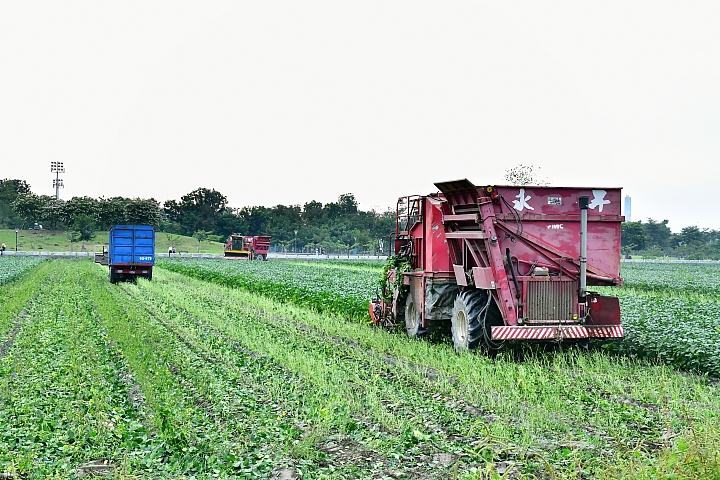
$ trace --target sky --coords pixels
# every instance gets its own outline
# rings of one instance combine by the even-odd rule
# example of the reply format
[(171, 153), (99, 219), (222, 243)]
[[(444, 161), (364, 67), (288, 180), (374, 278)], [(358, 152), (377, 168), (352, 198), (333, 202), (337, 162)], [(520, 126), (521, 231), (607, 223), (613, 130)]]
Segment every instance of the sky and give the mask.
[(632, 199), (632, 220), (667, 219), (674, 232), (690, 225), (720, 229), (720, 33), (720, 2), (622, 2), (344, 1), (121, 2), (99, 1), (37, 2), (0, 1), (0, 178), (24, 178), (38, 194), (54, 194), (50, 161), (65, 163), (63, 198), (75, 196), (175, 199), (201, 186), (224, 193), (232, 207), (336, 201), (341, 193), (354, 193), (362, 209), (393, 207), (399, 195), (434, 193), (434, 182), (466, 178), (477, 185), (502, 184), (504, 171), (519, 164), (534, 166), (553, 186), (621, 187)]

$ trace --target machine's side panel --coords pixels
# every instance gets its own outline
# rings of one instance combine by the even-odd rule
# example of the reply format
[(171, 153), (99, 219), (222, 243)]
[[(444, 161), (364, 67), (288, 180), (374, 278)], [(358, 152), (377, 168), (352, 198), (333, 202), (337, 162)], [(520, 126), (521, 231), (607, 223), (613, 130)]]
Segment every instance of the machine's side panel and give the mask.
[(507, 201), (495, 204), (498, 217), (510, 231), (521, 231), (529, 238), (529, 243), (513, 242), (508, 237), (500, 238), (503, 249), (510, 248), (513, 255), (521, 262), (530, 265), (537, 260), (538, 252), (537, 247), (550, 247), (551, 257), (555, 259), (565, 258), (569, 261), (565, 265), (568, 269), (578, 271), (570, 264), (579, 257), (579, 244), (580, 220), (578, 200), (579, 196), (588, 196), (590, 200), (588, 214), (588, 269), (600, 276), (607, 276), (620, 282), (620, 228), (623, 217), (621, 215), (621, 190), (617, 188), (594, 189), (589, 188), (539, 187), (513, 187), (503, 186), (497, 188), (497, 192)]

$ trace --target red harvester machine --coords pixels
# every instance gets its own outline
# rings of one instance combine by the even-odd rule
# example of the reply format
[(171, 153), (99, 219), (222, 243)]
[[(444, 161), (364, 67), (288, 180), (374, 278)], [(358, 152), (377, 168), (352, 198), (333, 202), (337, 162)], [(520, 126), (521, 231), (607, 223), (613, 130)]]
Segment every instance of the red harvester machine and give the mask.
[(621, 190), (617, 188), (586, 188), (495, 186), (477, 187), (466, 179), (435, 184), (440, 192), (424, 196), (409, 196), (398, 199), (395, 247), (395, 269), (388, 272), (383, 293), (370, 303), (370, 314), (374, 322), (390, 327), (403, 324), (409, 336), (422, 335), (433, 323), (450, 322), (455, 349), (460, 352), (479, 348), (498, 349), (507, 341), (555, 341), (623, 337), (618, 298), (588, 291), (587, 286), (621, 286), (620, 268)]
[(234, 259), (263, 260), (267, 260), (267, 256), (270, 246), (270, 236), (246, 236), (235, 234), (231, 234), (227, 240), (224, 249), (224, 257)]

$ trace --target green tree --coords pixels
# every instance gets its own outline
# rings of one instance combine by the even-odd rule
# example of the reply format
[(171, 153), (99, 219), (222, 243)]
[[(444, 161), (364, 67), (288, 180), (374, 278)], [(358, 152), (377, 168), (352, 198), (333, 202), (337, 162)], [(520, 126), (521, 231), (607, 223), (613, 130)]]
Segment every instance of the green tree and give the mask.
[(27, 225), (31, 225), (37, 222), (41, 221), (43, 209), (45, 205), (45, 200), (32, 192), (18, 195), (11, 205), (13, 210), (23, 221), (23, 226)]
[(340, 208), (341, 213), (347, 215), (352, 215), (358, 213), (358, 203), (353, 193), (347, 193), (339, 196), (338, 200), (338, 204)]
[(238, 215), (247, 226), (248, 230), (241, 233), (248, 235), (264, 235), (268, 234), (268, 227), (270, 226), (272, 218), (272, 210), (263, 206), (254, 206), (252, 207), (244, 207), (239, 211)]
[(632, 251), (642, 250), (646, 248), (647, 240), (647, 236), (642, 222), (638, 221), (639, 222), (624, 222), (621, 226), (621, 243), (624, 249)]
[(45, 205), (42, 210), (41, 218), (46, 228), (50, 228), (52, 230), (59, 230), (63, 225), (63, 220), (65, 217), (65, 200), (60, 198), (56, 199), (55, 197), (47, 197), (45, 201)]
[(698, 226), (689, 226), (682, 229), (679, 235), (679, 239), (683, 245), (692, 246), (700, 246), (706, 243), (705, 239), (707, 232), (706, 228), (703, 232)]
[(105, 198), (101, 197), (98, 201), (98, 227), (107, 230), (116, 225), (125, 223), (125, 210), (130, 200), (123, 197), (119, 197)]
[(71, 228), (77, 230), (74, 227), (74, 219), (84, 215), (89, 216), (95, 221), (98, 218), (100, 210), (98, 201), (91, 197), (84, 196), (82, 197), (73, 197), (65, 202), (62, 215), (63, 217), (63, 222)]
[(222, 242), (224, 238), (223, 236), (210, 233), (210, 234), (207, 235), (206, 240), (208, 242)]
[(0, 228), (17, 228), (22, 226), (23, 219), (16, 214), (11, 205), (13, 204), (19, 195), (30, 194), (30, 186), (26, 181), (17, 179), (4, 179), (0, 181)]
[(154, 198), (146, 199), (134, 198), (136, 199), (128, 199), (124, 209), (123, 215), (125, 224), (134, 225), (147, 225), (157, 227), (160, 223), (160, 207), (158, 202)]
[(198, 241), (198, 253), (200, 253), (200, 249), (202, 242), (209, 241), (209, 238), (214, 235), (212, 234), (214, 233), (203, 230), (196, 230), (192, 235), (192, 237), (197, 239)]
[(91, 215), (83, 214), (76, 214), (72, 220), (72, 229), (73, 237), (80, 241), (90, 241), (95, 237), (96, 221)]
[(647, 244), (649, 246), (665, 247), (670, 246), (670, 242), (672, 237), (672, 232), (668, 226), (669, 221), (665, 220), (658, 222), (648, 217), (647, 223), (643, 224), (648, 239)]
[(323, 214), (323, 207), (322, 202), (313, 201), (306, 203), (303, 207), (302, 216), (302, 220), (304, 224), (309, 225), (316, 225), (322, 222)]
[(213, 189), (199, 188), (181, 197), (180, 202), (169, 200), (164, 203), (164, 208), (170, 220), (178, 223), (181, 227), (182, 233), (189, 235), (196, 231), (200, 230), (215, 231), (219, 218), (224, 211), (227, 205), (227, 198), (219, 192)]

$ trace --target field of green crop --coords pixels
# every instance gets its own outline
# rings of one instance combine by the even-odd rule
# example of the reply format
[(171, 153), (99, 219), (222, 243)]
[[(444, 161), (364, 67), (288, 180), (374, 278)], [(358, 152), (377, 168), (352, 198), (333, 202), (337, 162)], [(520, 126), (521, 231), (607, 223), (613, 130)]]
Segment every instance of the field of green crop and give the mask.
[(177, 258), (175, 259), (162, 259), (158, 265), (169, 270), (223, 285), (242, 289), (252, 293), (256, 293), (280, 300), (312, 308), (320, 312), (342, 315), (355, 319), (367, 320), (368, 302), (374, 296), (382, 263), (337, 262), (284, 262), (280, 261), (264, 262), (230, 261), (222, 259), (205, 259)]
[(0, 286), (11, 281), (17, 277), (38, 264), (42, 259), (35, 257), (16, 257), (4, 256), (0, 258)]
[(110, 285), (105, 268), (87, 261), (52, 260), (34, 266), (1, 287), (0, 326), (0, 478), (67, 478), (103, 474), (117, 478), (412, 479), (720, 478), (720, 390), (711, 367), (717, 351), (689, 357), (659, 354), (682, 323), (690, 325), (681, 333), (708, 346), (720, 333), (709, 328), (718, 302), (712, 289), (694, 292), (694, 283), (704, 273), (712, 283), (712, 273), (668, 269), (665, 273), (689, 279), (674, 290), (670, 284), (656, 285), (659, 272), (633, 265), (626, 287), (619, 289), (629, 338), (623, 344), (583, 351), (503, 353), (493, 360), (481, 355), (457, 356), (449, 344), (418, 341), (366, 325), (366, 299), (373, 294), (380, 266), (342, 263), (191, 261), (162, 262), (151, 282)]

